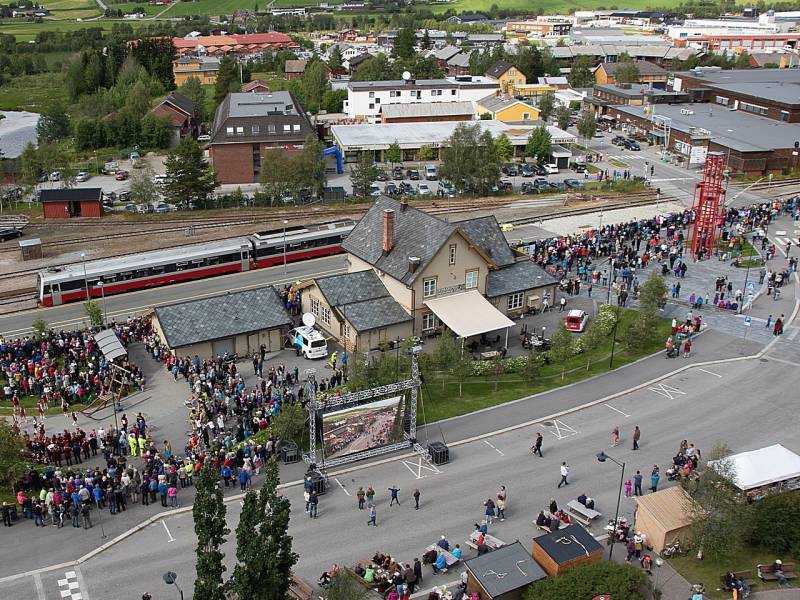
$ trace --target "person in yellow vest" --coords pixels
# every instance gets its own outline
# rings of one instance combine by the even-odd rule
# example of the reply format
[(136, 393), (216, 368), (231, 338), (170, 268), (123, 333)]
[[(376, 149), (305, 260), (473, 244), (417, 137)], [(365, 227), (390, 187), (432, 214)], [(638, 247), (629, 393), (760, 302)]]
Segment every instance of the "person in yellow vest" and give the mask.
[(132, 457), (137, 457), (138, 453), (138, 446), (136, 438), (132, 432), (128, 436), (128, 442), (130, 450)]
[(138, 439), (138, 444), (140, 453), (142, 456), (145, 452), (146, 446), (146, 442), (147, 444), (145, 437), (140, 435)]

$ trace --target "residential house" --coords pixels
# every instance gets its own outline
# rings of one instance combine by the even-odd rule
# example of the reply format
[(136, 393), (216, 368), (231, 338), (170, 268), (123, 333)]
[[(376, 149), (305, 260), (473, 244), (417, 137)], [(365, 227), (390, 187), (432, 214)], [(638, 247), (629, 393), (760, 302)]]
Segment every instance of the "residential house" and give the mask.
[[(639, 71), (639, 80), (635, 83), (647, 84), (654, 88), (665, 89), (668, 78), (668, 71), (657, 65), (647, 61), (631, 61)], [(630, 62), (617, 62), (613, 63), (602, 63), (595, 71), (595, 82), (598, 84), (617, 84), (616, 75), (624, 66), (631, 64)]]
[(490, 68), (484, 75), (489, 79), (497, 82), (502, 92), (507, 93), (512, 86), (526, 85), (527, 81), (526, 76), (513, 65), (505, 61), (499, 61)]
[(447, 19), (449, 23), (470, 24), (481, 23), (489, 21), (487, 16), (480, 14), (461, 14), (452, 16)]
[(302, 79), (308, 60), (290, 60), (285, 60), (284, 73), (287, 80)]
[(429, 123), (439, 121), (466, 121), (473, 120), (475, 111), (472, 102), (435, 102), (403, 104), (386, 104), (381, 107), (381, 123), (405, 123), (414, 122)]
[(367, 60), (373, 57), (369, 52), (363, 52), (351, 58), (345, 60), (346, 65), (345, 65), (350, 75), (352, 75), (356, 73), (360, 65), (364, 63)]
[(277, 32), (262, 33), (223, 35), (189, 35), (185, 37), (173, 37), (173, 44), (179, 56), (202, 54), (219, 57), (231, 53), (243, 58), (256, 57), (268, 49), (275, 50), (300, 48), (299, 44), (286, 34)]
[(200, 56), (186, 55), (181, 57), (173, 63), (173, 74), (176, 86), (180, 86), (192, 77), (199, 79), (202, 85), (215, 85), (220, 66), (220, 58), (208, 56)]
[(479, 118), (483, 118), (483, 115), (490, 115), (490, 118), (507, 123), (525, 121), (535, 121), (539, 119), (539, 109), (525, 102), (503, 94), (492, 94), (481, 99), (476, 102), (476, 113)]
[(173, 91), (150, 111), (153, 114), (162, 119), (171, 127), (172, 133), (170, 142), (170, 146), (174, 147), (179, 143), (181, 138), (188, 135), (193, 136), (197, 136), (199, 124), (194, 103), (189, 98), (178, 92)]
[(447, 61), (446, 70), (447, 75), (451, 77), (459, 77), (468, 76), (470, 72), (470, 55), (462, 52), (454, 56)]
[(209, 147), (212, 165), (218, 183), (258, 183), (264, 151), (270, 148), (282, 148), (288, 150), (297, 150), (302, 148), (307, 136), (315, 134), (315, 130), (296, 98), (289, 91), (277, 91), (264, 94), (254, 93), (230, 93), (216, 110)]
[(260, 79), (256, 79), (242, 85), (240, 91), (244, 93), (258, 93), (262, 94), (271, 92), (267, 83)]

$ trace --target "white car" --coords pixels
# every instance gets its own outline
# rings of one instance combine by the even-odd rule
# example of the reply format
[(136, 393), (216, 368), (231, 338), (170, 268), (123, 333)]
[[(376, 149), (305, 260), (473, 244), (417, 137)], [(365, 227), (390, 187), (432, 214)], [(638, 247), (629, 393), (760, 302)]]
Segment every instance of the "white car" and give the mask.
[(163, 184), (167, 183), (168, 179), (169, 178), (165, 175), (156, 175), (154, 178), (154, 182), (157, 184)]
[(380, 197), (383, 193), (378, 185), (373, 183), (370, 187), (369, 194), (372, 197), (376, 197), (374, 198)]
[(208, 142), (211, 140), (211, 136), (208, 134), (198, 135), (197, 140), (199, 142)]
[(418, 193), (421, 195), (429, 195), (432, 193), (428, 185), (423, 183), (420, 183), (418, 187)]
[(91, 176), (89, 173), (81, 171), (76, 176), (75, 181), (78, 182), (85, 182), (89, 180)]
[(558, 174), (559, 170), (557, 165), (552, 163), (547, 164), (543, 165), (545, 170), (548, 174)]
[(55, 171), (49, 174), (49, 181), (54, 182), (60, 181), (61, 179), (61, 175), (60, 171)]

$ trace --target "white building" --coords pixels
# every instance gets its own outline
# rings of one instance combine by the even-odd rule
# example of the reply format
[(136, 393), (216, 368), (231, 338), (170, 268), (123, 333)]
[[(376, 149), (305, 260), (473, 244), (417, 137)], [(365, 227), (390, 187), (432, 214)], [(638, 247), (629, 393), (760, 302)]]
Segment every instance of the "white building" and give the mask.
[(485, 77), (473, 76), (465, 76), (440, 79), (372, 81), (352, 82), (348, 83), (348, 97), (344, 104), (343, 111), (352, 119), (364, 119), (373, 124), (380, 120), (381, 106), (389, 104), (401, 104), (443, 102), (474, 102), (499, 89), (498, 83)]

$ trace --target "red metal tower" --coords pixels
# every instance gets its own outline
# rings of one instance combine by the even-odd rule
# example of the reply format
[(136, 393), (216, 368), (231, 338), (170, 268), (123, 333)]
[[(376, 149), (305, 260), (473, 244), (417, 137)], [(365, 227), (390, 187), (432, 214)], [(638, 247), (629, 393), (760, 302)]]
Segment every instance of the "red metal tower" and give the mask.
[(723, 152), (707, 152), (703, 180), (696, 184), (693, 205), (695, 218), (691, 241), (691, 247), (692, 255), (696, 257), (701, 250), (707, 256), (713, 253), (718, 231), (722, 223), (725, 209), (725, 191), (723, 187), (725, 162)]

